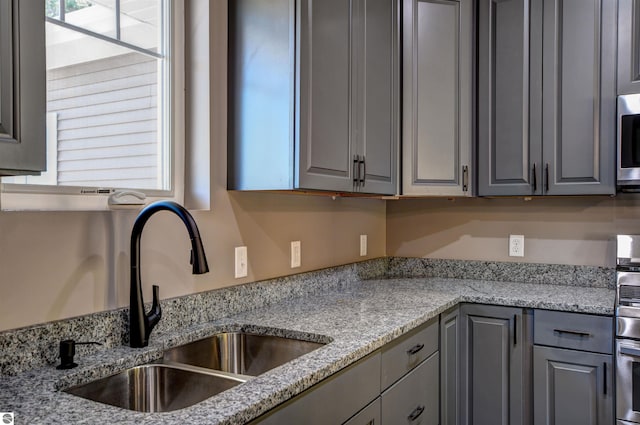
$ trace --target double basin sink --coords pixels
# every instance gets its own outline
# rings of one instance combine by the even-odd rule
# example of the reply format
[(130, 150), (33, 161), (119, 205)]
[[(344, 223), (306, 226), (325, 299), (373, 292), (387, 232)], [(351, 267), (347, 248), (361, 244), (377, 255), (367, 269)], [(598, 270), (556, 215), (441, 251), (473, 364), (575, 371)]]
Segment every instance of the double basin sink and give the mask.
[(164, 351), (162, 360), (131, 368), (111, 376), (65, 390), (66, 392), (88, 399), (131, 410), (143, 412), (166, 412), (180, 409), (193, 405), (318, 348), (325, 344), (296, 339), (240, 332), (227, 332)]

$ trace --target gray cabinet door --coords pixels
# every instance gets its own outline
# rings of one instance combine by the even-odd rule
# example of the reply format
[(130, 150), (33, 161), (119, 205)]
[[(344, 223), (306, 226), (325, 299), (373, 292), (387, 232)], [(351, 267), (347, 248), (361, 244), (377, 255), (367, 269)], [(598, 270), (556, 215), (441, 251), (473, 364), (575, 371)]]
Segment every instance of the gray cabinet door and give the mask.
[(613, 400), (613, 381), (612, 356), (572, 350), (535, 346), (533, 351), (534, 367), (534, 425), (612, 425), (614, 421)]
[(397, 153), (399, 134), (399, 59), (399, 49), (398, 0), (352, 0), (353, 20), (352, 43), (352, 131), (351, 135), (355, 153), (364, 159), (364, 163), (360, 171), (362, 180), (356, 187), (357, 191), (366, 193), (395, 194), (397, 190)]
[(615, 194), (616, 1), (612, 0), (480, 0), (478, 44), (478, 163), (479, 195), (544, 195)]
[(433, 195), (470, 196), (473, 172), (471, 167), (472, 147), (472, 80), (473, 2), (469, 0), (403, 0), (403, 122), (402, 195)]
[(252, 425), (258, 424), (267, 425), (298, 424), (313, 425), (342, 424), (374, 400), (380, 395), (380, 353), (376, 352), (360, 360), (355, 364), (317, 384), (304, 392), (262, 416), (251, 422)]
[(430, 357), (381, 394), (381, 416), (383, 425), (405, 424), (412, 425), (439, 425), (439, 353), (437, 352)]
[(465, 425), (519, 425), (527, 423), (527, 392), (525, 388), (529, 383), (525, 373), (525, 356), (530, 346), (527, 340), (523, 321), (525, 317), (521, 309), (517, 308), (464, 304), (461, 308), (461, 389), (461, 423)]
[(460, 425), (459, 398), (460, 360), (460, 322), (459, 307), (456, 308), (441, 315), (440, 326), (441, 388), (440, 395), (441, 403), (441, 425)]
[(640, 55), (637, 53), (640, 52), (640, 4), (638, 0), (618, 0), (618, 44), (617, 71), (617, 94), (631, 94), (640, 93)]
[(380, 425), (381, 421), (381, 400), (379, 396), (378, 398), (346, 422), (345, 421), (344, 425)]
[(351, 19), (350, 2), (342, 0), (299, 0), (298, 6), (297, 48), (296, 55), (299, 59), (298, 70), (299, 74), (297, 92), (299, 96), (297, 100), (299, 121), (296, 151), (299, 152), (295, 166), (296, 188), (308, 188), (324, 190), (353, 191), (353, 152), (350, 137), (350, 98), (351, 94), (350, 73), (350, 51)]
[(542, 194), (540, 177), (541, 159), (541, 100), (542, 90), (541, 67), (542, 60), (541, 39), (542, 0), (479, 0), (478, 7), (478, 148), (478, 194), (482, 196), (493, 195), (521, 195)]
[(550, 195), (615, 194), (615, 144), (616, 128), (615, 124), (616, 104), (616, 0), (544, 0), (543, 59), (543, 136), (544, 192)]
[(0, 175), (31, 174), (38, 174), (46, 168), (46, 140), (45, 129), (46, 115), (45, 48), (44, 3), (13, 0), (0, 0)]

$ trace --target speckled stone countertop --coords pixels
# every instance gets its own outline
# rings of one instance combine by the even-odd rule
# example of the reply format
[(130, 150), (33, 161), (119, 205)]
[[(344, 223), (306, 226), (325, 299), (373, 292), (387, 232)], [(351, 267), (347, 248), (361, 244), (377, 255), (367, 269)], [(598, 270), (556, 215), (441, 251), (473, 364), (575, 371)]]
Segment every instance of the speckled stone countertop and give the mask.
[[(585, 287), (488, 281), (483, 280), (424, 277), (370, 280), (354, 280), (348, 284), (300, 297), (284, 299), (271, 305), (190, 326), (179, 331), (152, 334), (150, 347), (135, 350), (122, 346), (76, 358), (81, 366), (70, 371), (59, 371), (50, 366), (27, 371), (14, 376), (0, 376), (0, 411), (15, 412), (15, 424), (86, 424), (107, 423), (130, 424), (242, 424), (256, 417), (403, 334), (461, 302), (468, 302), (526, 307), (609, 315), (614, 314), (614, 291), (605, 287)], [(199, 339), (221, 331), (239, 329), (298, 337), (330, 343), (306, 355), (188, 408), (166, 413), (138, 413), (90, 401), (59, 391), (63, 388), (113, 373), (128, 367), (160, 358), (163, 349)]]

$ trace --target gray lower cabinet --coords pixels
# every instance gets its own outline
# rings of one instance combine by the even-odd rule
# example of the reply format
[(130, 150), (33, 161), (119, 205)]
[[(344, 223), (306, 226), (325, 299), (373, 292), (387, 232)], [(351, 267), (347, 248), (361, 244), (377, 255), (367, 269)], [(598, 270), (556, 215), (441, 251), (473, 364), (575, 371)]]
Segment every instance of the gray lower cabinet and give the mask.
[(441, 388), (440, 395), (441, 402), (440, 415), (442, 425), (460, 425), (459, 399), (460, 361), (460, 312), (458, 307), (446, 312), (441, 314), (440, 325), (440, 358), (441, 370), (440, 374), (441, 378), (440, 384)]
[(439, 425), (439, 353), (435, 352), (426, 360), (388, 389), (383, 392), (381, 398), (382, 424), (389, 425), (400, 424), (423, 425)]
[(378, 398), (346, 422), (344, 425), (380, 425), (381, 421), (381, 400), (382, 399)]
[(521, 308), (465, 304), (460, 307), (460, 332), (461, 338), (460, 355), (461, 391), (460, 406), (461, 424), (466, 425), (517, 425), (528, 424), (529, 410), (528, 400), (530, 393), (528, 389), (530, 385), (528, 355), (530, 348), (528, 325), (528, 316)]
[(611, 317), (541, 310), (534, 311), (533, 384), (533, 409), (534, 425), (613, 425), (614, 421), (613, 347), (613, 321)]
[(403, 47), (402, 182), (402, 195), (413, 195), (471, 196), (474, 179), (474, 169), (472, 165), (473, 65), (473, 0), (403, 0)]
[(234, 190), (286, 190), (305, 189), (331, 191), (395, 194), (397, 183), (397, 145), (399, 137), (399, 33), (397, 0), (238, 0), (229, 3), (228, 188)]
[(438, 348), (439, 318), (435, 317), (423, 325), (392, 341), (380, 349), (342, 371), (328, 378), (255, 420), (251, 424), (267, 424), (378, 425), (382, 424), (439, 425), (440, 393), (439, 387), (440, 361)]
[(304, 424), (313, 425), (342, 424), (380, 395), (380, 353), (376, 352), (339, 373), (332, 376), (268, 413), (255, 420), (252, 424), (274, 425), (289, 424)]
[(44, 2), (34, 1), (0, 0), (0, 175), (13, 175), (38, 174), (46, 169), (46, 114), (45, 45)]
[(640, 50), (640, 4), (638, 0), (618, 0), (618, 33), (617, 82), (617, 92), (619, 95), (640, 93), (640, 59), (637, 54)]
[(612, 425), (614, 420), (613, 401), (613, 372), (611, 355), (539, 346), (535, 346), (533, 351), (534, 371), (534, 425)]
[(615, 193), (616, 30), (616, 0), (479, 0), (478, 17), (478, 195), (575, 195)]

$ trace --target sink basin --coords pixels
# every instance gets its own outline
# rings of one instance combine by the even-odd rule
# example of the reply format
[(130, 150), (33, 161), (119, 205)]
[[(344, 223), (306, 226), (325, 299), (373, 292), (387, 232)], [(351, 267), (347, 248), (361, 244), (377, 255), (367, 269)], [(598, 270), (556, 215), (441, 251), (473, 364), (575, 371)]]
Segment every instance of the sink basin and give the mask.
[(67, 392), (84, 398), (131, 410), (143, 412), (167, 412), (187, 407), (246, 381), (242, 379), (189, 370), (189, 368), (172, 365), (154, 364), (149, 364), (135, 367), (105, 378), (65, 390)]
[(256, 376), (323, 346), (324, 344), (289, 338), (240, 332), (230, 332), (228, 333), (221, 333), (214, 336), (168, 350), (164, 354), (163, 361), (182, 363), (242, 375)]

